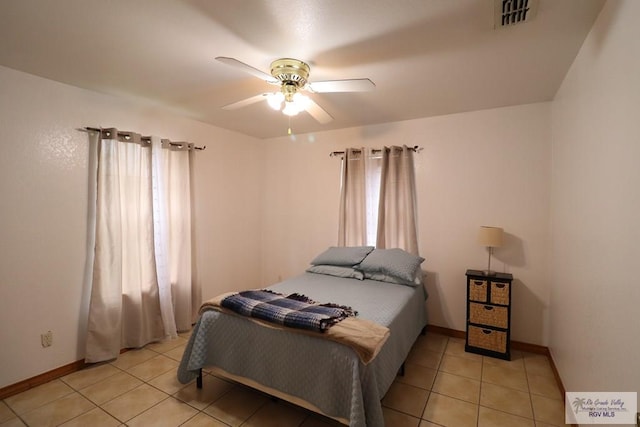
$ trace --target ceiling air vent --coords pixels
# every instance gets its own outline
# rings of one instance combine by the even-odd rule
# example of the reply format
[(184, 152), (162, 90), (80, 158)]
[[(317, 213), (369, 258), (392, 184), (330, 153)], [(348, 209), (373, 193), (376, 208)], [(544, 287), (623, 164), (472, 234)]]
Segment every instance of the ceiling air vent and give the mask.
[(529, 21), (533, 19), (535, 15), (537, 7), (537, 0), (494, 0), (495, 16), (495, 28), (504, 28)]

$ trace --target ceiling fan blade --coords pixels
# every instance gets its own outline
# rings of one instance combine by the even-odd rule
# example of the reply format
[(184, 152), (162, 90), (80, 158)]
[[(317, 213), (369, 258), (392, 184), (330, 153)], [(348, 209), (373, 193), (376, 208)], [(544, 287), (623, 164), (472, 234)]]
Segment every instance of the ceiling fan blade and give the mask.
[(306, 111), (317, 121), (321, 124), (326, 124), (332, 121), (333, 117), (325, 110), (312, 100), (309, 98), (307, 102)]
[(307, 88), (312, 92), (317, 93), (340, 92), (361, 92), (374, 90), (376, 86), (371, 80), (367, 78), (361, 79), (333, 80), (315, 82), (307, 84)]
[(242, 70), (269, 83), (274, 84), (280, 84), (280, 82), (272, 76), (260, 70), (242, 62), (234, 58), (226, 57), (215, 57), (216, 60), (225, 64)]
[(263, 93), (258, 95), (256, 95), (227, 105), (220, 107), (224, 110), (233, 110), (237, 109), (265, 100), (269, 93)]

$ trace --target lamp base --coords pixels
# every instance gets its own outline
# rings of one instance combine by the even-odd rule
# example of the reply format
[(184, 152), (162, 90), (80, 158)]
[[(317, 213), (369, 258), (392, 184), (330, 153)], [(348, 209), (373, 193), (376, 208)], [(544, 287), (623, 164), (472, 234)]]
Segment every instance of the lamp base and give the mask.
[(496, 276), (497, 272), (492, 270), (482, 270), (482, 274), (486, 276)]

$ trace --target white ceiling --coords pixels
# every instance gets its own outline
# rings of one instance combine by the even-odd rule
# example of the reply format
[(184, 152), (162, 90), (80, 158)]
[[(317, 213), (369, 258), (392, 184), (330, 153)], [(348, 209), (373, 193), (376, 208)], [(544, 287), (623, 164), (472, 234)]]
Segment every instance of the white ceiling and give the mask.
[(233, 57), (268, 73), (271, 60), (290, 56), (311, 64), (310, 81), (338, 79), (369, 78), (377, 85), (373, 92), (311, 94), (312, 98), (335, 118), (331, 123), (322, 126), (303, 111), (290, 122), (296, 134), (551, 100), (557, 90), (603, 4), (603, 0), (540, 0), (534, 20), (505, 29), (494, 29), (494, 0), (234, 0), (1, 0), (0, 5), (0, 65), (91, 90), (126, 97), (141, 98), (177, 113), (218, 126), (261, 138), (286, 135), (289, 119), (262, 102), (229, 112), (219, 107), (275, 88), (257, 78), (214, 60), (218, 56)]

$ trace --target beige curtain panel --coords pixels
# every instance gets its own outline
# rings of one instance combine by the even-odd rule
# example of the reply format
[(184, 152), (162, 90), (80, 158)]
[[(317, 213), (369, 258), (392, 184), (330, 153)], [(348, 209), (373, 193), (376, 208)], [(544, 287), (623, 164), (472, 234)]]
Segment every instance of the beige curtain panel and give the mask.
[(382, 163), (378, 214), (377, 243), (377, 248), (400, 248), (418, 256), (416, 193), (413, 154), (413, 150), (404, 145), (400, 147), (394, 146), (382, 150)]
[(366, 170), (365, 165), (368, 156), (364, 148), (361, 149), (349, 148), (345, 152), (342, 164), (341, 177), (341, 193), (339, 213), (338, 246), (362, 246), (367, 244), (366, 189)]
[(85, 361), (92, 363), (116, 358), (122, 348), (139, 348), (148, 343), (177, 335), (177, 331), (190, 329), (193, 314), (192, 297), (194, 292), (191, 273), (190, 150), (171, 145), (168, 141), (153, 137), (143, 140), (139, 134), (108, 129), (101, 132), (89, 132), (90, 142), (96, 150), (96, 174), (95, 237)]

